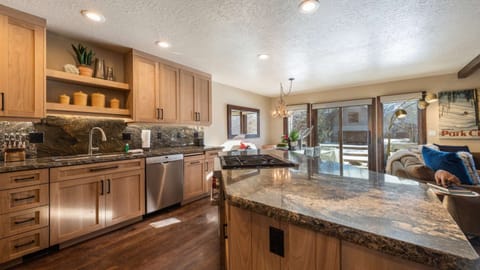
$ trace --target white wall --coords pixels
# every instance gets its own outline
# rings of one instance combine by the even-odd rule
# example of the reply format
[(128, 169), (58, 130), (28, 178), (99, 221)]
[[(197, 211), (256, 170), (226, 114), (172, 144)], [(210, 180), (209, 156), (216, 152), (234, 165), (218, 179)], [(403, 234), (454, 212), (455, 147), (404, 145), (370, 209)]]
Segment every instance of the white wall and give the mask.
[(220, 145), (227, 140), (227, 104), (256, 108), (260, 109), (260, 138), (245, 139), (245, 141), (254, 143), (259, 147), (264, 144), (266, 144), (270, 135), (269, 129), (270, 103), (270, 98), (229, 86), (215, 82), (212, 82), (212, 125), (204, 129), (205, 133), (205, 145)]
[[(337, 89), (333, 89), (328, 91), (319, 91), (308, 93), (288, 96), (286, 99), (287, 104), (314, 103), (349, 100), (374, 97), (378, 96), (421, 91), (434, 92), (438, 92), (448, 90), (456, 90), (474, 88), (480, 88), (480, 71), (478, 71), (466, 79), (457, 79), (457, 74), (451, 74), (390, 82), (384, 83), (361, 86)], [(478, 140), (464, 140), (442, 139), (438, 139), (438, 107), (437, 103), (433, 103), (427, 109), (427, 130), (432, 130), (436, 132), (436, 136), (429, 136), (427, 139), (428, 143), (434, 143), (454, 145), (468, 145), (473, 152), (480, 152), (480, 142)], [(270, 122), (270, 142), (278, 142), (283, 132), (283, 123), (281, 119), (272, 119)], [(271, 99), (270, 106), (272, 111), (277, 99)]]

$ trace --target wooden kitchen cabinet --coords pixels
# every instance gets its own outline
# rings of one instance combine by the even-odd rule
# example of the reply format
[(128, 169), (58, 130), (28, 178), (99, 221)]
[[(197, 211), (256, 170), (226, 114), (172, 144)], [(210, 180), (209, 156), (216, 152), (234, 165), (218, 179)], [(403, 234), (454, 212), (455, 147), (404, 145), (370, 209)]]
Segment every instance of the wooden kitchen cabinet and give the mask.
[(174, 123), (178, 122), (179, 109), (179, 69), (171, 65), (160, 63), (159, 66), (159, 75), (158, 100), (157, 98), (158, 103), (157, 108), (158, 112), (158, 121), (165, 123)]
[(48, 247), (49, 205), (49, 199), (48, 184), (49, 178), (48, 169), (40, 169), (5, 173), (0, 174), (0, 264), (22, 256)]
[(26, 14), (0, 5), (0, 116), (10, 117), (31, 118), (40, 118), (44, 116), (45, 92), (45, 57), (46, 31), (45, 29), (46, 21), (37, 17)]
[(205, 154), (205, 174), (204, 189), (206, 193), (210, 193), (210, 191), (212, 187), (212, 180), (214, 168), (214, 158), (218, 156), (218, 151), (206, 151)]
[(157, 64), (155, 61), (139, 56), (134, 56), (133, 65), (133, 89), (135, 97), (135, 104), (136, 102), (134, 117), (135, 121), (142, 122), (155, 122), (157, 119), (157, 79)]
[(200, 75), (196, 74), (195, 77), (195, 95), (194, 93), (195, 107), (196, 111), (198, 114), (197, 122), (202, 125), (211, 125), (211, 104), (212, 100), (211, 95), (211, 79), (207, 77)]
[(211, 78), (185, 70), (180, 70), (180, 121), (187, 124), (206, 125), (211, 125)]
[(145, 211), (145, 191), (144, 170), (132, 170), (127, 172), (113, 173), (107, 177), (106, 200), (106, 226), (117, 224), (139, 216), (143, 215)]
[(144, 201), (145, 184), (144, 179), (144, 159), (131, 160), (65, 167), (51, 169), (51, 176), (50, 193), (51, 199), (50, 206), (50, 245), (58, 244), (87, 234), (143, 215), (145, 210)]
[(205, 185), (205, 158), (203, 154), (199, 155), (189, 156), (184, 157), (184, 178), (183, 199), (183, 203), (188, 202), (201, 196), (206, 194)]
[(158, 59), (152, 56), (144, 55), (137, 52), (134, 56), (133, 66), (133, 86), (136, 97), (135, 121), (142, 122), (178, 123), (179, 93), (179, 69), (175, 66), (160, 62)]

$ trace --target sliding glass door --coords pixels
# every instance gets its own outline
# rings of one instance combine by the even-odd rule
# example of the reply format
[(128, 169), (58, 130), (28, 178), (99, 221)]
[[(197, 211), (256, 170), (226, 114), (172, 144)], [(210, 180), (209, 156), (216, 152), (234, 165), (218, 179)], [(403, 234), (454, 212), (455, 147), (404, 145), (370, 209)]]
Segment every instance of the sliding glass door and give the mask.
[(322, 162), (336, 164), (338, 171), (341, 175), (350, 175), (358, 168), (366, 168), (371, 170), (375, 170), (374, 165), (374, 149), (372, 149), (371, 138), (373, 125), (372, 108), (372, 101), (369, 99), (359, 101), (324, 104), (317, 104), (313, 105), (313, 110), (315, 129), (315, 134), (314, 141), (315, 145), (320, 147), (320, 154)]

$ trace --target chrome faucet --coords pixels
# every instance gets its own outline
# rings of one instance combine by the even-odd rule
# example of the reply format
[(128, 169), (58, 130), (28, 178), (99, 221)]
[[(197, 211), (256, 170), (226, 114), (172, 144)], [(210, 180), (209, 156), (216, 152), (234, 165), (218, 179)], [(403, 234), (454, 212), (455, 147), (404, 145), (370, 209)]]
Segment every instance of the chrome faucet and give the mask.
[(107, 141), (106, 135), (105, 134), (103, 130), (99, 127), (94, 127), (90, 130), (89, 135), (88, 153), (88, 155), (92, 155), (93, 153), (93, 151), (98, 151), (99, 149), (99, 147), (94, 147), (93, 148), (92, 143), (93, 145), (92, 140), (94, 130), (98, 130), (100, 131), (102, 136), (102, 140), (103, 142)]

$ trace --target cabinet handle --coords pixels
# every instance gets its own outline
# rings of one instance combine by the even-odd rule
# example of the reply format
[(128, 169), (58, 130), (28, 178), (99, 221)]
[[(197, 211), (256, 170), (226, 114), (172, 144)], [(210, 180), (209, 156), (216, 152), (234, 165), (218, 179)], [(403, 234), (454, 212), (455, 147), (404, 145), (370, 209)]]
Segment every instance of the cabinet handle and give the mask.
[(14, 179), (15, 182), (27, 181), (34, 180), (35, 178), (35, 176), (30, 176), (32, 177), (17, 178)]
[(160, 108), (158, 108), (156, 109), (157, 113), (157, 120), (160, 120)]
[(161, 120), (164, 120), (164, 115), (163, 108), (161, 108), (160, 111), (161, 112), (160, 117)]
[(18, 225), (19, 224), (27, 223), (33, 221), (35, 221), (35, 218), (33, 217), (31, 218), (19, 221), (14, 221), (14, 224)]
[(4, 111), (5, 109), (5, 93), (3, 92), (1, 92), (1, 100), (2, 98), (1, 105), (1, 111)]
[(14, 245), (15, 250), (16, 249), (27, 246), (31, 245), (35, 243), (35, 240), (32, 240), (23, 244), (20, 244)]
[(224, 224), (223, 226), (224, 230), (224, 239), (228, 239), (228, 237), (227, 232), (228, 232), (227, 228), (228, 224)]
[(14, 201), (20, 201), (32, 199), (36, 197), (35, 195), (30, 195), (32, 196), (29, 196), (21, 198), (14, 198)]
[(101, 196), (104, 195), (104, 180), (99, 181), (101, 182), (101, 190), (100, 194)]
[(111, 193), (111, 189), (110, 186), (111, 180), (109, 179), (107, 179), (107, 194), (110, 194)]
[(208, 162), (204, 163), (206, 164), (206, 170), (204, 171), (208, 172)]
[(198, 112), (198, 120), (196, 121), (201, 121), (201, 114), (202, 113)]
[(88, 171), (93, 172), (97, 172), (106, 170), (115, 169), (116, 169), (120, 166), (116, 165), (114, 166), (104, 167), (90, 168), (90, 170)]
[(201, 162), (199, 161), (194, 161), (190, 162), (190, 165), (198, 164)]

